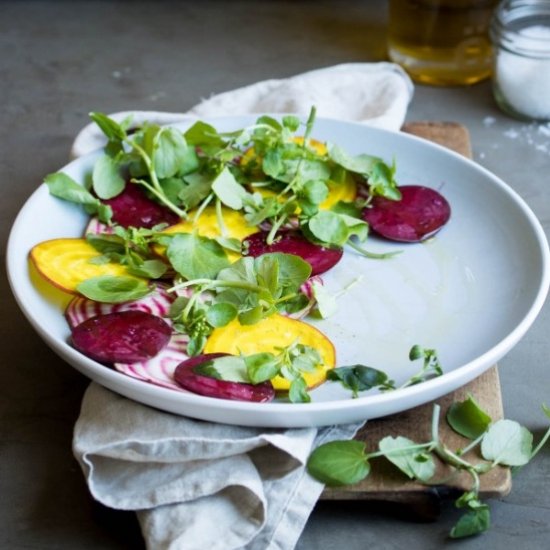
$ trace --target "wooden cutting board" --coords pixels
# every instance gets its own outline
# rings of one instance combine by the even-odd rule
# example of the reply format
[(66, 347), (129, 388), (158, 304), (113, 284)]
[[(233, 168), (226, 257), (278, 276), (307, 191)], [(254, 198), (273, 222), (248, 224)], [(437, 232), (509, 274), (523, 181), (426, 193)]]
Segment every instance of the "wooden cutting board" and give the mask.
[[(321, 497), (324, 500), (356, 500), (388, 503), (408, 507), (416, 517), (427, 520), (437, 518), (444, 499), (453, 499), (471, 487), (471, 477), (465, 473), (453, 476), (450, 468), (439, 461), (434, 479), (443, 480), (439, 485), (426, 486), (410, 480), (385, 459), (374, 459), (371, 472), (367, 479), (355, 485), (339, 488), (326, 488)], [(453, 402), (463, 400), (470, 394), (495, 421), (503, 417), (502, 399), (497, 368), (495, 365), (482, 375), (465, 386), (437, 400), (441, 408), (440, 435), (442, 441), (453, 450), (464, 447), (468, 442), (451, 430), (444, 419), (447, 409)], [(386, 436), (405, 436), (417, 442), (429, 441), (433, 406), (432, 402), (392, 416), (367, 422), (357, 435), (355, 439), (366, 442), (368, 451), (375, 450), (379, 441)], [(469, 133), (466, 128), (460, 124), (448, 122), (412, 122), (404, 125), (402, 130), (445, 146), (471, 159), (472, 155)], [(498, 467), (481, 477), (481, 497), (503, 497), (511, 491), (510, 469)], [(472, 454), (467, 457), (475, 460)]]

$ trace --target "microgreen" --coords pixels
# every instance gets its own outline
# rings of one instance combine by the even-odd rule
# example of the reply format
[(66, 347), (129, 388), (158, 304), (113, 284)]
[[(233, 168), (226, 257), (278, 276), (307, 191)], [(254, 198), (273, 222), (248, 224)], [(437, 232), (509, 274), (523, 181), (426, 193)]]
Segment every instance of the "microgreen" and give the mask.
[(231, 356), (225, 356), (211, 360), (195, 368), (198, 373), (222, 380), (245, 383), (258, 384), (269, 380), (279, 375), (290, 382), (289, 395), (289, 400), (294, 403), (303, 403), (311, 401), (307, 389), (307, 384), (303, 376), (306, 373), (314, 372), (316, 368), (322, 365), (322, 360), (318, 351), (314, 348), (301, 344), (297, 340), (288, 346), (276, 348), (275, 353), (263, 352), (249, 355)]
[(335, 368), (327, 373), (327, 379), (340, 382), (345, 388), (352, 391), (352, 397), (357, 397), (360, 391), (365, 391), (376, 388), (382, 391), (387, 391), (405, 388), (411, 385), (420, 383), (434, 376), (439, 376), (443, 372), (437, 356), (437, 352), (433, 349), (425, 349), (418, 345), (414, 345), (409, 352), (409, 359), (412, 361), (423, 359), (423, 365), (420, 371), (405, 381), (402, 385), (397, 388), (394, 381), (389, 379), (387, 374), (379, 370), (369, 366), (362, 365), (344, 366)]
[(136, 300), (145, 296), (152, 291), (146, 280), (128, 276), (108, 276), (106, 275), (90, 278), (77, 285), (76, 290), (81, 294), (91, 300), (107, 303), (119, 303)]
[[(504, 419), (490, 425), (490, 416), (480, 407), (471, 395), (465, 401), (453, 403), (446, 419), (455, 430), (456, 426), (470, 437), (477, 435), (467, 452), (479, 446), (484, 462), (466, 460), (464, 449), (453, 451), (440, 440), (439, 431), (440, 407), (436, 403), (433, 409), (430, 440), (423, 443), (417, 443), (403, 436), (387, 436), (379, 442), (377, 451), (367, 452), (365, 443), (354, 440), (336, 441), (319, 446), (311, 453), (306, 467), (312, 476), (328, 485), (343, 485), (357, 483), (370, 474), (370, 462), (373, 458), (383, 456), (408, 477), (428, 485), (432, 484), (436, 469), (435, 457), (454, 470), (467, 472), (472, 477), (472, 486), (456, 500), (455, 506), (465, 511), (448, 535), (452, 538), (462, 538), (478, 534), (490, 528), (490, 508), (479, 499), (480, 477), (498, 465), (517, 466), (526, 464), (550, 437), (550, 428), (541, 439), (536, 449), (532, 452), (532, 434), (516, 422)], [(425, 355), (425, 350), (417, 350), (412, 355), (418, 358)], [(550, 418), (550, 410), (543, 406), (543, 410)]]

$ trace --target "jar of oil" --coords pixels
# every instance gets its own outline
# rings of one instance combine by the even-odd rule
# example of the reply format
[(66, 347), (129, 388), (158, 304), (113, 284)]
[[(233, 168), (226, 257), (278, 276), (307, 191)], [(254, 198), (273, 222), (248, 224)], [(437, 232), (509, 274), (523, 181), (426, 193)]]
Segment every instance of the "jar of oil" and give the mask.
[(391, 60), (401, 65), (416, 82), (436, 85), (467, 85), (483, 80), (491, 75), (492, 67), (492, 48), (488, 33), (488, 29), (492, 13), (499, 0), (389, 0), (390, 11), (388, 37), (388, 54)]

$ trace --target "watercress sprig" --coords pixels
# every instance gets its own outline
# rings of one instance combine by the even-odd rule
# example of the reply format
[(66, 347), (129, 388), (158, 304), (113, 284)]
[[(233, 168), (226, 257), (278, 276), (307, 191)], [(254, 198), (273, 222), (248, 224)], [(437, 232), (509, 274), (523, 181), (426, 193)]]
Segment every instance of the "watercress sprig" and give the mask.
[[(456, 471), (465, 471), (471, 476), (472, 482), (471, 488), (462, 494), (455, 502), (456, 507), (464, 509), (464, 513), (449, 533), (451, 538), (463, 538), (483, 532), (490, 527), (490, 507), (480, 499), (480, 477), (497, 466), (517, 468), (525, 465), (537, 454), (550, 437), (550, 427), (533, 451), (533, 434), (516, 422), (504, 418), (493, 423), (490, 417), (477, 403), (471, 395), (465, 401), (454, 403), (449, 409), (446, 416), (449, 425), (460, 434), (471, 439), (471, 443), (462, 449), (452, 450), (441, 440), (439, 434), (440, 406), (436, 403), (433, 410), (430, 440), (423, 443), (417, 443), (405, 437), (385, 437), (379, 442), (377, 451), (367, 452), (365, 443), (356, 440), (331, 442), (317, 447), (309, 457), (307, 467), (310, 474), (327, 485), (345, 485), (358, 482), (366, 478), (371, 471), (370, 462), (373, 458), (383, 456), (410, 478), (426, 484), (432, 484), (435, 472), (435, 457)], [(483, 460), (470, 460), (465, 456), (477, 448)], [(550, 410), (543, 406), (543, 410), (550, 418)]]

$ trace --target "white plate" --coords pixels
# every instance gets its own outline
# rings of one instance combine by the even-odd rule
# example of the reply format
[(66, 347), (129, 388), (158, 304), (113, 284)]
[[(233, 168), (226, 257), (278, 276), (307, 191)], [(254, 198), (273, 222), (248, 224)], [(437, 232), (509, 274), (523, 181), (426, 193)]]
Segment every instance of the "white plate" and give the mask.
[[(445, 149), (409, 135), (388, 132), (352, 123), (318, 119), (312, 137), (339, 144), (352, 154), (367, 153), (397, 161), (399, 184), (420, 184), (440, 189), (452, 206), (452, 219), (435, 238), (423, 244), (393, 244), (371, 236), (365, 246), (372, 251), (404, 250), (401, 255), (386, 261), (364, 259), (348, 249), (341, 263), (323, 278), (328, 288), (337, 291), (357, 281), (338, 301), (339, 311), (331, 318), (317, 323), (336, 345), (338, 366), (361, 363), (385, 370), (399, 385), (420, 367), (408, 361), (408, 350), (415, 344), (438, 349), (445, 375), (408, 388), (382, 394), (371, 391), (354, 400), (338, 383), (327, 383), (312, 392), (312, 404), (271, 403), (257, 404), (208, 398), (188, 393), (180, 393), (135, 380), (86, 358), (68, 344), (69, 329), (63, 317), (60, 296), (30, 272), (27, 254), (34, 244), (50, 238), (81, 236), (87, 218), (78, 207), (50, 196), (44, 184), (26, 202), (14, 224), (9, 240), (7, 259), (10, 282), (19, 305), (37, 332), (54, 351), (86, 376), (123, 395), (159, 409), (211, 421), (252, 426), (297, 427), (343, 423), (388, 415), (428, 402), (469, 382), (495, 363), (514, 346), (530, 327), (543, 305), (549, 286), (548, 245), (540, 224), (522, 199), (498, 178), (472, 162)], [(96, 154), (72, 162), (62, 170), (80, 182), (91, 170)], [(254, 122), (255, 116), (218, 118), (209, 121), (220, 130), (234, 130)]]

